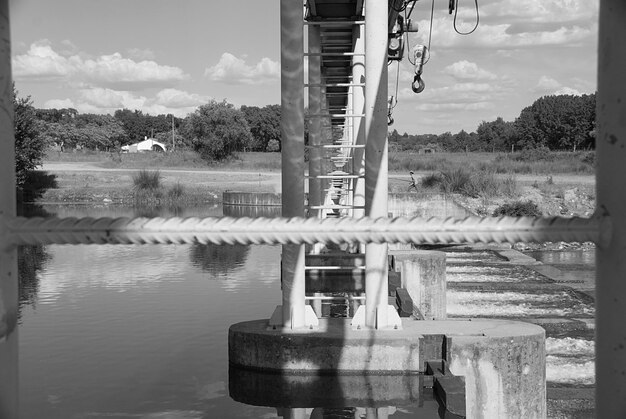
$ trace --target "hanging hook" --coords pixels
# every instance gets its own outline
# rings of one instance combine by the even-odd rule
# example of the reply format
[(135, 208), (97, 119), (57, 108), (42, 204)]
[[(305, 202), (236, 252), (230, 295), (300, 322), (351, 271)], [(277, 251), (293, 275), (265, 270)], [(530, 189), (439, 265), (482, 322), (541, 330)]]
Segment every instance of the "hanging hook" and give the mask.
[[(412, 86), (412, 88), (413, 92), (417, 93), (421, 93), (425, 88), (425, 84), (421, 78), (421, 74), (416, 74), (413, 81)], [(418, 85), (416, 87), (416, 83), (417, 81)]]

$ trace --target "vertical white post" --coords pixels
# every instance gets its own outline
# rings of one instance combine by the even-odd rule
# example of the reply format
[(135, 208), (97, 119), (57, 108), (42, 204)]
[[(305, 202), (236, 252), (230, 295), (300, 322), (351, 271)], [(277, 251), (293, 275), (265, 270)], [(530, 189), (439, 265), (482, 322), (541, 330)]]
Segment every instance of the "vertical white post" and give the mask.
[(7, 218), (16, 216), (16, 208), (14, 130), (13, 119), (14, 115), (12, 93), (9, 11), (8, 0), (0, 0), (0, 34), (1, 38), (0, 49), (0, 82), (1, 86), (0, 101), (0, 258), (0, 418), (18, 418), (18, 346), (17, 325), (18, 303), (18, 277), (16, 248), (10, 245), (6, 229)]
[[(321, 179), (315, 177), (322, 174), (322, 162), (323, 150), (318, 147), (309, 149), (309, 193), (308, 200), (310, 206), (320, 206), (322, 203), (322, 184)], [(308, 78), (309, 84), (317, 85), (321, 85), (321, 58), (318, 56), (308, 56)], [(321, 114), (321, 87), (308, 87), (308, 101), (309, 113), (313, 115), (317, 115)], [(322, 119), (318, 117), (314, 117), (309, 120), (309, 134), (308, 141), (310, 146), (317, 146), (321, 145), (321, 131)], [(320, 27), (316, 25), (308, 25), (308, 51), (311, 53), (321, 53)], [(321, 212), (320, 208), (309, 212), (319, 219)]]
[[(304, 64), (303, 3), (298, 0), (280, 0), (281, 42), (281, 117), (282, 181), (282, 217), (304, 217)], [(283, 297), (282, 302), (282, 323), (285, 328), (305, 327), (305, 274), (304, 269), (305, 245), (283, 245), (282, 264)]]
[(623, 79), (626, 72), (626, 51), (624, 44), (626, 37), (626, 3), (622, 0), (600, 0), (599, 27), (597, 117), (597, 207), (599, 211), (609, 213), (612, 223), (612, 235), (610, 244), (597, 248), (596, 315), (596, 409), (598, 418), (626, 418), (626, 329), (623, 324), (626, 317), (626, 171), (626, 86)]
[[(388, 3), (377, 0), (365, 0), (365, 73), (366, 77), (365, 96), (365, 132), (366, 138), (365, 161), (365, 211), (367, 216), (374, 218), (387, 217), (388, 181), (387, 118), (388, 73), (387, 67), (388, 25)], [(388, 299), (387, 244), (367, 244), (366, 249), (366, 282), (365, 327), (370, 328), (383, 328), (388, 326), (387, 314)]]
[[(353, 173), (361, 177), (354, 180), (353, 202), (356, 208), (355, 208), (353, 217), (360, 218), (365, 215), (365, 150), (362, 148), (355, 148), (353, 152)], [(354, 30), (353, 38), (355, 47), (354, 51), (356, 54), (353, 59), (352, 73), (353, 77), (353, 83), (365, 83), (365, 61), (363, 56), (365, 49), (364, 29), (362, 25), (357, 25)], [(364, 87), (356, 86), (353, 90), (353, 112), (356, 114), (363, 114), (365, 105)], [(366, 145), (365, 134), (365, 122), (363, 118), (354, 118), (354, 126), (353, 130), (355, 137), (355, 145)]]

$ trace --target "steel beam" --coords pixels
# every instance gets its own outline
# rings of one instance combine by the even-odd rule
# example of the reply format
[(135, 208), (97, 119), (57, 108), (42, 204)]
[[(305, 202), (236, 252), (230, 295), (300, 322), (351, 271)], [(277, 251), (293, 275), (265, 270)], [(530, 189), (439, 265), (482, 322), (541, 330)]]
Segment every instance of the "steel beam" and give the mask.
[[(354, 191), (353, 202), (355, 206), (359, 207), (354, 210), (354, 218), (360, 218), (365, 216), (365, 157), (364, 148), (366, 143), (365, 138), (365, 125), (364, 120), (359, 118), (354, 120), (354, 125), (353, 130), (355, 138), (355, 147), (353, 151), (354, 159), (353, 173), (359, 176), (354, 182)], [(359, 55), (354, 57), (352, 68), (352, 76), (355, 81), (362, 83), (365, 81), (365, 60), (363, 56)], [(365, 100), (364, 88), (352, 90), (353, 100), (353, 112), (357, 114), (364, 114)], [(365, 45), (364, 26), (354, 27), (353, 39), (355, 51), (360, 53), (365, 51)]]
[[(377, 0), (365, 0), (365, 7), (365, 131), (366, 140), (365, 157), (365, 214), (369, 217), (387, 217), (388, 172), (387, 113), (388, 76), (387, 63), (388, 32), (387, 27), (388, 3)], [(389, 326), (388, 284), (387, 259), (388, 247), (387, 243), (366, 245), (366, 297), (364, 326), (368, 328), (385, 328)]]
[[(309, 196), (308, 194), (309, 205), (313, 207), (319, 206), (323, 203), (322, 192), (322, 183), (319, 177), (322, 173), (322, 168), (323, 150), (319, 147), (322, 143), (322, 120), (319, 118), (311, 118), (309, 125), (309, 145), (313, 147), (309, 149)], [(308, 90), (308, 100), (309, 114), (317, 115), (321, 113), (321, 88), (311, 86)], [(315, 56), (311, 56), (308, 61), (308, 80), (310, 84), (321, 84), (321, 59)], [(310, 25), (308, 28), (308, 51), (312, 53), (317, 53), (321, 51), (320, 26)], [(321, 216), (321, 211), (315, 210), (309, 215), (317, 217)]]
[[(303, 58), (304, 50), (303, 11), (302, 2), (297, 0), (280, 0), (281, 48), (281, 99), (282, 201), (282, 215), (288, 217), (302, 217), (304, 213), (304, 65)], [(282, 317), (280, 321), (284, 327), (291, 328), (305, 327), (305, 283), (304, 260), (305, 250), (304, 245), (285, 244), (282, 248), (282, 266), (281, 270), (282, 284)], [(272, 318), (276, 322), (277, 313)]]
[(626, 329), (623, 324), (626, 316), (626, 182), (626, 84), (623, 77), (626, 72), (626, 50), (623, 45), (626, 38), (626, 3), (622, 0), (600, 0), (599, 25), (597, 119), (597, 209), (611, 216), (612, 224), (611, 240), (608, 245), (599, 246), (597, 250), (596, 311), (596, 417), (601, 418), (626, 418)]
[(0, 160), (0, 226), (0, 417), (11, 419), (18, 417), (18, 338), (17, 327), (18, 305), (18, 275), (16, 246), (12, 245), (10, 240), (9, 227), (6, 222), (8, 218), (16, 216), (16, 190), (15, 173), (14, 126), (13, 91), (11, 69), (10, 33), (8, 0), (0, 0), (0, 36), (2, 41), (0, 45), (0, 82), (2, 86), (0, 97)]

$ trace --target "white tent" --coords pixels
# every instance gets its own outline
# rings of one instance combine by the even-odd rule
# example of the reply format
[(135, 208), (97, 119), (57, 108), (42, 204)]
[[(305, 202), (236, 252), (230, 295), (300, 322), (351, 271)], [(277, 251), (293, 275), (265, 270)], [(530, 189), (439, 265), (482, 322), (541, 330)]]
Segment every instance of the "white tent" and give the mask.
[(166, 145), (155, 140), (151, 138), (146, 138), (145, 140), (140, 142), (129, 145), (123, 146), (121, 147), (122, 151), (132, 153), (146, 151), (157, 151), (162, 152), (167, 150)]

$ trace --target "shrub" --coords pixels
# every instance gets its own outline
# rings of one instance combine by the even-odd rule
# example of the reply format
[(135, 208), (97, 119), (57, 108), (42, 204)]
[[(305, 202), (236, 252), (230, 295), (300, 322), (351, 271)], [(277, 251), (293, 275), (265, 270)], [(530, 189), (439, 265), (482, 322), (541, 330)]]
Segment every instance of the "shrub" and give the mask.
[(515, 178), (511, 176), (508, 176), (508, 177), (501, 181), (501, 191), (507, 196), (508, 196), (512, 197), (517, 195), (518, 191), (518, 187), (517, 182)]
[(448, 193), (459, 193), (466, 194), (468, 190), (468, 186), (471, 180), (471, 176), (469, 172), (462, 168), (458, 168), (456, 169), (442, 172), (441, 174), (442, 180), (441, 185), (443, 192)]
[(178, 199), (182, 197), (184, 194), (184, 186), (179, 182), (178, 182), (170, 188), (167, 192), (167, 195), (168, 199), (173, 201)]
[(596, 155), (595, 151), (591, 151), (583, 153), (580, 159), (582, 163), (592, 165), (590, 166), (595, 166), (596, 159)]
[(499, 193), (501, 182), (497, 178), (494, 172), (486, 171), (478, 171), (472, 176), (470, 181), (466, 188), (465, 193), (472, 197), (478, 197), (489, 198), (495, 196)]
[(162, 176), (159, 171), (150, 171), (143, 169), (138, 172), (132, 176), (135, 190), (139, 191), (144, 190), (148, 190), (152, 191), (157, 190), (161, 188), (161, 182)]
[(420, 183), (421, 186), (425, 188), (433, 188), (441, 186), (442, 178), (441, 174), (436, 173), (432, 173), (430, 174), (425, 176), (421, 178)]
[(537, 205), (533, 202), (529, 200), (525, 202), (521, 201), (516, 201), (509, 203), (504, 204), (494, 210), (492, 216), (513, 216), (518, 217), (525, 216), (538, 217), (542, 215)]
[(267, 152), (276, 152), (280, 151), (280, 143), (279, 141), (275, 139), (272, 139), (268, 141), (268, 143), (266, 149)]
[(555, 154), (551, 152), (549, 148), (544, 146), (542, 147), (526, 149), (522, 150), (516, 158), (522, 161), (534, 162), (542, 160), (547, 161), (553, 161), (555, 158)]

